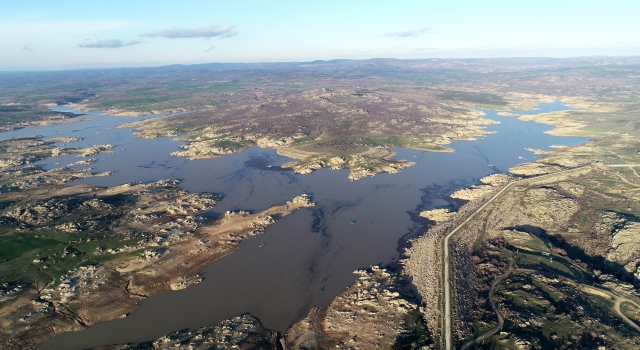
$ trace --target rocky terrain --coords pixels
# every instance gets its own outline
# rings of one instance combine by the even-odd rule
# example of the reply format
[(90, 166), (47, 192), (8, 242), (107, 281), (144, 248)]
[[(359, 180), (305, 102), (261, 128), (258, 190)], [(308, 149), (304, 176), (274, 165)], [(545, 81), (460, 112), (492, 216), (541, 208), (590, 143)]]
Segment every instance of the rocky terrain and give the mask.
[[(135, 310), (143, 299), (166, 290), (184, 288), (201, 280), (199, 274), (202, 269), (215, 260), (234, 251), (244, 238), (261, 233), (268, 226), (296, 209), (313, 205), (307, 195), (296, 197), (290, 203), (253, 214), (246, 212), (228, 212), (219, 220), (208, 222), (196, 214), (213, 207), (219, 197), (206, 194), (193, 195), (177, 188), (177, 181), (161, 181), (153, 184), (130, 184), (102, 189), (82, 187), (69, 190), (75, 192), (72, 200), (44, 200), (3, 210), (0, 219), (22, 230), (47, 227), (54, 232), (68, 232), (74, 243), (53, 254), (42, 251), (34, 255), (27, 271), (11, 271), (12, 265), (16, 268), (29, 256), (23, 256), (12, 264), (3, 264), (3, 277), (26, 282), (7, 282), (7, 289), (4, 293), (5, 305), (0, 312), (3, 345), (12, 348), (30, 348), (57, 333), (80, 329), (96, 323), (123, 316)], [(31, 283), (29, 273), (40, 274), (42, 270), (49, 271), (49, 279), (40, 277)], [(82, 212), (86, 220), (78, 221), (66, 221)], [(118, 198), (118, 206), (114, 206), (113, 197)], [(189, 264), (184, 264), (184, 256), (189, 257)], [(105, 244), (118, 238), (117, 244)], [(45, 236), (54, 238), (55, 233)]]
[(61, 142), (56, 140), (43, 140), (43, 136), (35, 136), (31, 137), (15, 138), (4, 139), (0, 140), (0, 150), (2, 150), (0, 158), (0, 169), (4, 172), (21, 165), (25, 165), (33, 163), (35, 161), (43, 159), (52, 155), (56, 142)]
[[(503, 185), (514, 179), (512, 177), (506, 174), (494, 174), (487, 176), (480, 179), (481, 185), (475, 185), (456, 191), (449, 197), (469, 201), (482, 197), (488, 194), (493, 192), (495, 186)], [(512, 171), (514, 169), (510, 169), (510, 171), (512, 174), (521, 175), (516, 172)]]
[(81, 118), (82, 114), (77, 114), (66, 112), (53, 112), (46, 107), (52, 107), (56, 104), (50, 104), (34, 105), (32, 100), (26, 103), (20, 103), (12, 102), (0, 104), (0, 132), (38, 126), (62, 124), (77, 122), (87, 120), (87, 118)]
[(307, 317), (291, 326), (284, 337), (284, 349), (326, 349), (331, 348), (354, 349), (372, 349), (387, 348), (410, 349), (429, 346), (433, 342), (419, 309), (419, 296), (407, 278), (373, 266), (369, 271), (359, 270), (354, 272), (360, 276), (356, 283), (334, 299), (331, 304), (325, 307), (312, 309)]
[(438, 223), (440, 222), (447, 221), (452, 216), (456, 214), (449, 209), (430, 209), (432, 210), (428, 210), (420, 212), (420, 216), (436, 222)]
[(345, 349), (371, 349), (390, 348), (399, 349), (434, 348), (433, 339), (427, 328), (419, 307), (419, 296), (407, 277), (393, 273), (373, 265), (370, 269), (354, 271), (356, 275), (360, 276), (355, 284), (335, 298), (331, 304), (320, 308), (313, 308), (305, 318), (293, 324), (284, 335), (264, 327), (258, 319), (248, 314), (240, 315), (213, 325), (178, 331), (149, 342), (97, 347), (93, 350), (160, 349), (283, 349), (287, 350), (340, 348)]
[(104, 152), (114, 147), (113, 145), (96, 145), (86, 148), (61, 148), (56, 146), (61, 143), (65, 144), (80, 141), (82, 138), (68, 137), (62, 137), (45, 140), (41, 135), (32, 137), (0, 139), (0, 193), (28, 189), (32, 189), (44, 186), (65, 184), (83, 178), (94, 176), (107, 176), (113, 173), (96, 174), (90, 171), (91, 169), (76, 169), (70, 167), (95, 163), (95, 159), (82, 160), (63, 167), (46, 170), (33, 163), (46, 158), (74, 154), (78, 154), (78, 157), (86, 157)]
[[(199, 272), (214, 260), (234, 251), (244, 238), (261, 233), (267, 227), (296, 209), (314, 205), (308, 195), (302, 195), (285, 204), (257, 213), (241, 211), (226, 213), (216, 221), (201, 215), (215, 206), (221, 196), (208, 193), (190, 193), (179, 188), (177, 180), (163, 180), (151, 183), (133, 183), (110, 187), (68, 184), (76, 179), (102, 175), (71, 168), (59, 168), (46, 171), (31, 164), (35, 160), (64, 153), (76, 153), (84, 157), (108, 150), (112, 145), (99, 145), (84, 149), (65, 149), (56, 153), (56, 142), (74, 142), (71, 138), (44, 141), (41, 137), (3, 140), (4, 154), (12, 158), (3, 165), (0, 206), (0, 232), (3, 244), (0, 254), (5, 260), (0, 263), (0, 295), (3, 305), (0, 311), (0, 340), (3, 348), (29, 349), (58, 333), (81, 329), (96, 323), (124, 316), (136, 309), (141, 301), (150, 296), (166, 290), (181, 289), (200, 281)], [(189, 256), (189, 264), (184, 263), (184, 256)], [(81, 165), (93, 163), (90, 158)]]
[[(623, 135), (618, 140), (605, 136), (580, 146), (558, 148), (553, 152), (545, 152), (539, 162), (523, 164), (509, 170), (512, 174), (532, 179), (514, 187), (464, 225), (452, 240), (451, 250), (454, 279), (453, 289), (456, 346), (474, 346), (469, 341), (481, 336), (485, 346), (525, 349), (583, 347), (594, 343), (603, 348), (627, 349), (636, 348), (640, 342), (639, 326), (623, 316), (625, 304), (628, 311), (640, 300), (637, 249), (640, 177), (633, 167), (605, 167), (602, 162), (637, 164), (638, 138)], [(518, 179), (504, 175), (482, 180), (483, 184), (456, 192), (451, 197), (472, 200), (454, 214), (438, 210), (425, 212), (424, 217), (439, 221), (422, 236), (413, 240), (406, 254), (403, 273), (408, 274), (422, 297), (426, 323), (434, 334), (441, 334), (440, 296), (441, 238), (506, 183)], [(504, 316), (504, 326), (496, 317), (496, 311)], [(537, 176), (551, 174), (536, 180)]]
[[(549, 346), (565, 348), (594, 344), (617, 349), (636, 348), (640, 342), (640, 335), (613, 311), (614, 301), (620, 298), (638, 300), (637, 258), (635, 244), (638, 238), (636, 227), (636, 214), (640, 209), (630, 198), (636, 190), (622, 181), (610, 182), (617, 177), (615, 171), (599, 164), (579, 170), (538, 180), (534, 177), (512, 189), (465, 226), (453, 239), (452, 252), (454, 259), (457, 338), (460, 343), (489, 331), (498, 324), (494, 313), (489, 306), (489, 300), (494, 298), (505, 319), (503, 331), (485, 339), (485, 343), (528, 349), (544, 348)], [(623, 197), (612, 196), (611, 191), (625, 186), (629, 192)], [(497, 276), (504, 276), (500, 284), (492, 288), (492, 283)], [(589, 289), (585, 285), (597, 285), (601, 289)]]
[[(405, 160), (393, 160), (390, 158), (396, 154), (391, 148), (384, 148), (378, 147), (347, 157), (337, 156), (330, 158), (315, 154), (302, 154), (304, 161), (286, 163), (281, 167), (288, 168), (292, 168), (296, 173), (303, 174), (307, 174), (319, 169), (326, 167), (336, 170), (346, 168), (350, 169), (348, 178), (353, 181), (369, 176), (375, 176), (375, 174), (384, 172), (389, 173), (396, 173), (405, 168), (416, 164)], [(278, 154), (296, 158), (301, 155), (290, 149), (278, 149)]]
[[(596, 137), (586, 144), (543, 152), (541, 160), (509, 169), (513, 175), (533, 180), (514, 187), (467, 224), (453, 239), (456, 345), (485, 334), (484, 347), (513, 348), (639, 348), (637, 329), (620, 315), (636, 320), (640, 261), (638, 250), (640, 187), (639, 150), (637, 58), (592, 58), (563, 60), (372, 60), (248, 66), (242, 69), (201, 66), (106, 71), (94, 76), (82, 71), (6, 77), (0, 96), (0, 130), (79, 120), (78, 116), (48, 111), (43, 107), (68, 103), (85, 110), (106, 110), (119, 115), (182, 113), (133, 124), (141, 137), (178, 136), (188, 144), (172, 155), (191, 159), (219, 157), (254, 145), (276, 149), (279, 154), (296, 159), (285, 166), (304, 174), (321, 168), (350, 169), (349, 179), (355, 180), (381, 172), (397, 172), (413, 163), (394, 159), (393, 146), (433, 151), (449, 151), (445, 146), (454, 140), (469, 140), (485, 134), (484, 125), (491, 124), (479, 109), (502, 109), (502, 114), (557, 126), (550, 133)], [(242, 239), (259, 233), (283, 215), (312, 204), (306, 195), (260, 213), (228, 212), (215, 221), (201, 214), (217, 203), (219, 195), (182, 191), (174, 180), (107, 188), (72, 184), (74, 180), (101, 175), (71, 167), (91, 165), (96, 154), (111, 151), (112, 145), (97, 145), (83, 149), (66, 146), (77, 139), (33, 137), (0, 141), (0, 302), (0, 339), (3, 348), (32, 348), (53, 335), (128, 314), (149, 295), (198, 283), (200, 267), (234, 250)], [(327, 306), (315, 309), (278, 340), (248, 314), (200, 329), (181, 331), (146, 344), (130, 344), (122, 348), (210, 347), (243, 348), (268, 347), (409, 348), (441, 345), (441, 237), (476, 210), (511, 177), (495, 176), (452, 197), (470, 201), (457, 212), (429, 211), (424, 216), (438, 223), (410, 243), (400, 276), (378, 267), (358, 272), (361, 279)], [(574, 110), (528, 116), (511, 112), (560, 98)], [(48, 170), (32, 164), (44, 158), (71, 154), (82, 157), (66, 167)], [(535, 182), (535, 177), (587, 165), (591, 167)], [(493, 333), (499, 323), (494, 304), (506, 321)]]
[(351, 90), (315, 89), (291, 95), (276, 100), (264, 99), (260, 102), (207, 111), (191, 113), (130, 124), (121, 127), (138, 127), (138, 135), (144, 137), (169, 136), (190, 131), (194, 135), (180, 139), (189, 143), (171, 155), (187, 157), (191, 159), (210, 158), (241, 151), (252, 145), (277, 149), (278, 153), (299, 160), (285, 165), (303, 174), (325, 167), (336, 169), (351, 168), (349, 179), (355, 180), (382, 172), (393, 173), (413, 164), (403, 160), (390, 160), (395, 153), (389, 146), (398, 146), (435, 151), (452, 151), (442, 146), (454, 140), (470, 140), (485, 133), (483, 126), (495, 122), (481, 117), (484, 113), (476, 111), (456, 109), (432, 103), (429, 94), (402, 99), (400, 95), (369, 91), (365, 93)]
[(485, 185), (487, 190), (483, 191), (483, 196), (478, 197), (462, 206), (457, 212), (449, 213), (446, 219), (429, 228), (423, 235), (410, 241), (411, 246), (404, 251), (405, 257), (402, 261), (403, 269), (402, 273), (410, 278), (422, 300), (421, 307), (429, 330), (434, 334), (442, 334), (441, 326), (442, 318), (441, 308), (442, 298), (442, 240), (445, 234), (463, 221), (471, 213), (483, 204), (485, 200), (500, 188), (501, 182), (490, 182), (494, 185)]
[(135, 350), (144, 349), (148, 350), (177, 349), (207, 350), (212, 349), (220, 350), (233, 349), (247, 350), (252, 349), (280, 349), (277, 332), (264, 328), (258, 319), (248, 314), (244, 314), (221, 322), (215, 325), (202, 327), (194, 330), (183, 330), (174, 332), (153, 341), (120, 345), (97, 347), (92, 350)]

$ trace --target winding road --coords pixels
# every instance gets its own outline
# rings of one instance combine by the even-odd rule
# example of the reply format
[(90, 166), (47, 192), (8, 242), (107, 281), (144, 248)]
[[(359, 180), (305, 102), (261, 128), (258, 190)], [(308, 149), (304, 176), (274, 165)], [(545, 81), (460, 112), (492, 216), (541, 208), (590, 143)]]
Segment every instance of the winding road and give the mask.
[[(452, 330), (451, 297), (451, 286), (449, 244), (450, 238), (477, 215), (498, 198), (506, 191), (514, 185), (530, 181), (534, 181), (587, 168), (592, 165), (588, 165), (548, 174), (532, 177), (511, 182), (505, 186), (459, 224), (444, 237), (442, 249), (444, 262), (443, 267), (444, 297), (444, 326), (445, 350), (452, 350), (453, 346)], [(490, 301), (493, 311), (496, 312), (499, 322), (498, 326), (465, 344), (461, 349), (466, 350), (477, 343), (491, 336), (501, 329), (504, 322), (503, 316), (499, 312), (491, 296), (495, 287), (513, 272), (522, 270), (513, 270), (511, 264), (509, 270), (503, 275), (494, 281), (490, 290)], [(600, 287), (593, 287), (578, 281), (585, 288), (594, 288), (609, 295), (614, 301), (614, 309), (623, 320), (630, 326), (640, 332), (640, 326), (635, 323), (621, 312), (621, 303), (628, 302), (640, 308), (639, 304), (613, 291)], [(609, 164), (606, 166), (614, 168), (629, 168), (640, 167), (640, 164)]]
[(451, 350), (453, 346), (452, 331), (451, 298), (450, 256), (449, 253), (449, 239), (455, 234), (481, 211), (498, 198), (506, 191), (514, 185), (530, 181), (539, 180), (548, 177), (550, 177), (583, 169), (590, 167), (589, 165), (579, 167), (548, 174), (533, 177), (510, 182), (488, 200), (481, 206), (467, 217), (464, 221), (459, 224), (444, 237), (443, 244), (443, 261), (444, 259), (443, 270), (444, 298), (444, 328), (445, 350)]
[[(636, 171), (635, 167), (640, 167), (640, 164), (607, 164), (608, 167), (615, 168), (630, 168), (632, 172), (633, 172), (635, 176), (640, 178), (640, 174)], [(617, 174), (620, 179), (624, 182), (634, 187), (640, 187), (638, 184), (631, 183), (631, 182), (624, 178), (621, 174)]]
[[(504, 324), (504, 317), (498, 310), (493, 296), (495, 288), (510, 275), (513, 273), (541, 273), (541, 271), (529, 269), (514, 269), (514, 260), (511, 260), (507, 271), (492, 283), (489, 293), (489, 299), (492, 310), (496, 314), (498, 321), (498, 325), (488, 331), (466, 343), (460, 350), (465, 350), (469, 349), (478, 343), (494, 335), (501, 330)], [(593, 286), (587, 283), (576, 282), (583, 287), (583, 291), (598, 294), (603, 293), (609, 296), (614, 302), (614, 310), (622, 320), (637, 331), (640, 332), (640, 327), (632, 320), (627, 317), (621, 310), (621, 304), (625, 302), (629, 303), (640, 309), (640, 305), (634, 301), (613, 291), (606, 288)], [(555, 277), (576, 283), (575, 280), (551, 273)], [(582, 277), (582, 271), (575, 266), (572, 266)]]
[(640, 308), (640, 305), (639, 305), (633, 301), (630, 300), (623, 297), (619, 297), (615, 299), (614, 309), (619, 315), (629, 326), (633, 327), (636, 331), (640, 332), (640, 326), (639, 326), (625, 315), (624, 314), (621, 310), (621, 305), (623, 302), (627, 302), (632, 304), (639, 308)]
[(514, 271), (513, 266), (514, 262), (515, 261), (511, 260), (507, 271), (493, 282), (489, 292), (489, 300), (492, 310), (496, 313), (498, 321), (498, 325), (485, 333), (474, 339), (470, 341), (461, 348), (461, 350), (466, 350), (470, 348), (479, 342), (483, 341), (483, 340), (492, 336), (502, 329), (504, 322), (504, 318), (497, 308), (497, 306), (493, 297), (493, 293), (496, 287)]

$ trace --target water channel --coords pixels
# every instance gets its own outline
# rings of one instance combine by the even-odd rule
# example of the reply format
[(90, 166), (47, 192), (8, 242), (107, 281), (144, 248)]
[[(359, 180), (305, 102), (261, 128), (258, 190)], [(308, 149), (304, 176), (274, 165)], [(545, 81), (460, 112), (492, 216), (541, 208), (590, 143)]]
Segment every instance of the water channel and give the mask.
[[(113, 153), (94, 156), (99, 161), (91, 166), (94, 172), (115, 171), (115, 175), (84, 179), (79, 182), (108, 186), (137, 181), (145, 182), (173, 178), (182, 180), (180, 186), (190, 191), (223, 193), (225, 198), (212, 210), (211, 215), (237, 209), (258, 211), (283, 203), (302, 193), (312, 193), (316, 207), (296, 211), (268, 228), (264, 234), (245, 240), (237, 251), (213, 263), (203, 271), (204, 282), (179, 291), (165, 292), (145, 300), (137, 310), (125, 318), (97, 324), (83, 331), (62, 334), (41, 345), (38, 349), (80, 349), (109, 344), (147, 341), (183, 328), (195, 328), (248, 312), (259, 318), (266, 327), (284, 331), (294, 322), (305, 316), (313, 306), (326, 305), (355, 281), (354, 270), (376, 265), (386, 266), (396, 262), (400, 254), (398, 247), (404, 238), (424, 231), (427, 221), (418, 217), (418, 211), (436, 207), (455, 207), (457, 203), (448, 197), (454, 191), (477, 183), (479, 178), (498, 172), (505, 172), (516, 164), (533, 161), (538, 157), (524, 148), (549, 150), (551, 145), (573, 145), (586, 142), (586, 138), (554, 136), (544, 133), (552, 128), (546, 125), (499, 116), (493, 111), (485, 111), (486, 117), (501, 122), (486, 128), (492, 133), (473, 141), (457, 141), (449, 145), (455, 153), (436, 153), (397, 148), (397, 157), (418, 163), (395, 174), (381, 174), (353, 182), (347, 179), (348, 170), (321, 169), (305, 176), (276, 167), (290, 159), (277, 155), (274, 150), (252, 147), (243, 152), (212, 159), (190, 161), (168, 155), (182, 144), (169, 138), (144, 139), (132, 137), (133, 130), (114, 127), (135, 119), (88, 113), (92, 120), (62, 125), (37, 127), (0, 133), (0, 138), (42, 135), (46, 138), (65, 136), (85, 137), (83, 141), (71, 143), (66, 147), (81, 147), (109, 143), (116, 145)], [(521, 113), (531, 114), (568, 109), (561, 101), (555, 101)], [(43, 160), (46, 169), (62, 166), (78, 160), (74, 155)], [(66, 107), (58, 107), (64, 111), (73, 111)]]

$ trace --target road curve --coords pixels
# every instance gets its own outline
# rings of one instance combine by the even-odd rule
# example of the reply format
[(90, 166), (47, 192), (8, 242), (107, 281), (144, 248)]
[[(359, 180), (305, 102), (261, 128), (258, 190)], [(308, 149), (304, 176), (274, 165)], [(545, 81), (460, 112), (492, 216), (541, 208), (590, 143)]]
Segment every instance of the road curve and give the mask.
[[(493, 293), (496, 287), (513, 272), (537, 273), (541, 273), (541, 271), (529, 269), (514, 269), (513, 266), (514, 261), (511, 260), (507, 271), (493, 282), (489, 292), (489, 299), (492, 310), (496, 313), (498, 320), (498, 325), (474, 339), (466, 343), (460, 350), (466, 350), (480, 342), (494, 335), (501, 330), (504, 324), (504, 318), (498, 310), (493, 297)], [(635, 306), (640, 309), (640, 305), (633, 300), (621, 295), (620, 294), (608, 289), (600, 286), (596, 287), (589, 284), (578, 281), (577, 283), (585, 288), (594, 289), (609, 295), (610, 298), (614, 300), (614, 310), (624, 322), (637, 331), (640, 332), (640, 327), (632, 320), (627, 317), (621, 310), (621, 304), (627, 302)], [(557, 278), (568, 280), (575, 283), (576, 281), (560, 276), (556, 275)], [(579, 270), (576, 265), (574, 268), (582, 274), (581, 267)]]
[(640, 305), (629, 299), (612, 293), (614, 296), (615, 300), (614, 309), (619, 315), (626, 323), (637, 331), (640, 332), (640, 326), (639, 326), (625, 315), (624, 314), (621, 309), (621, 305), (623, 302), (627, 302), (632, 304), (639, 308), (640, 308)]
[(507, 271), (493, 282), (490, 289), (489, 294), (489, 300), (492, 310), (496, 313), (498, 321), (498, 325), (480, 336), (470, 341), (461, 348), (461, 350), (466, 350), (470, 348), (479, 342), (487, 338), (492, 336), (502, 329), (504, 322), (504, 318), (497, 308), (497, 306), (493, 298), (493, 293), (496, 287), (514, 271), (513, 266), (514, 262), (515, 261), (511, 260)]

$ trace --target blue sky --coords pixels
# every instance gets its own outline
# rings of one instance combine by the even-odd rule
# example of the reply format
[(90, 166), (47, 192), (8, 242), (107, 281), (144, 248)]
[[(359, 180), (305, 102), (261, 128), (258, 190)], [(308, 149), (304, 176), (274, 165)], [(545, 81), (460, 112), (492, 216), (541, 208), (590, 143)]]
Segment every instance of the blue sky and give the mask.
[(148, 66), (220, 62), (304, 61), (319, 59), (392, 57), (397, 58), (462, 57), (530, 57), (534, 56), (563, 57), (595, 55), (620, 56), (640, 55), (640, 0), (483, 0), (413, 1), (307, 0), (159, 1), (59, 1), (4, 0), (0, 10), (0, 70), (24, 70)]

